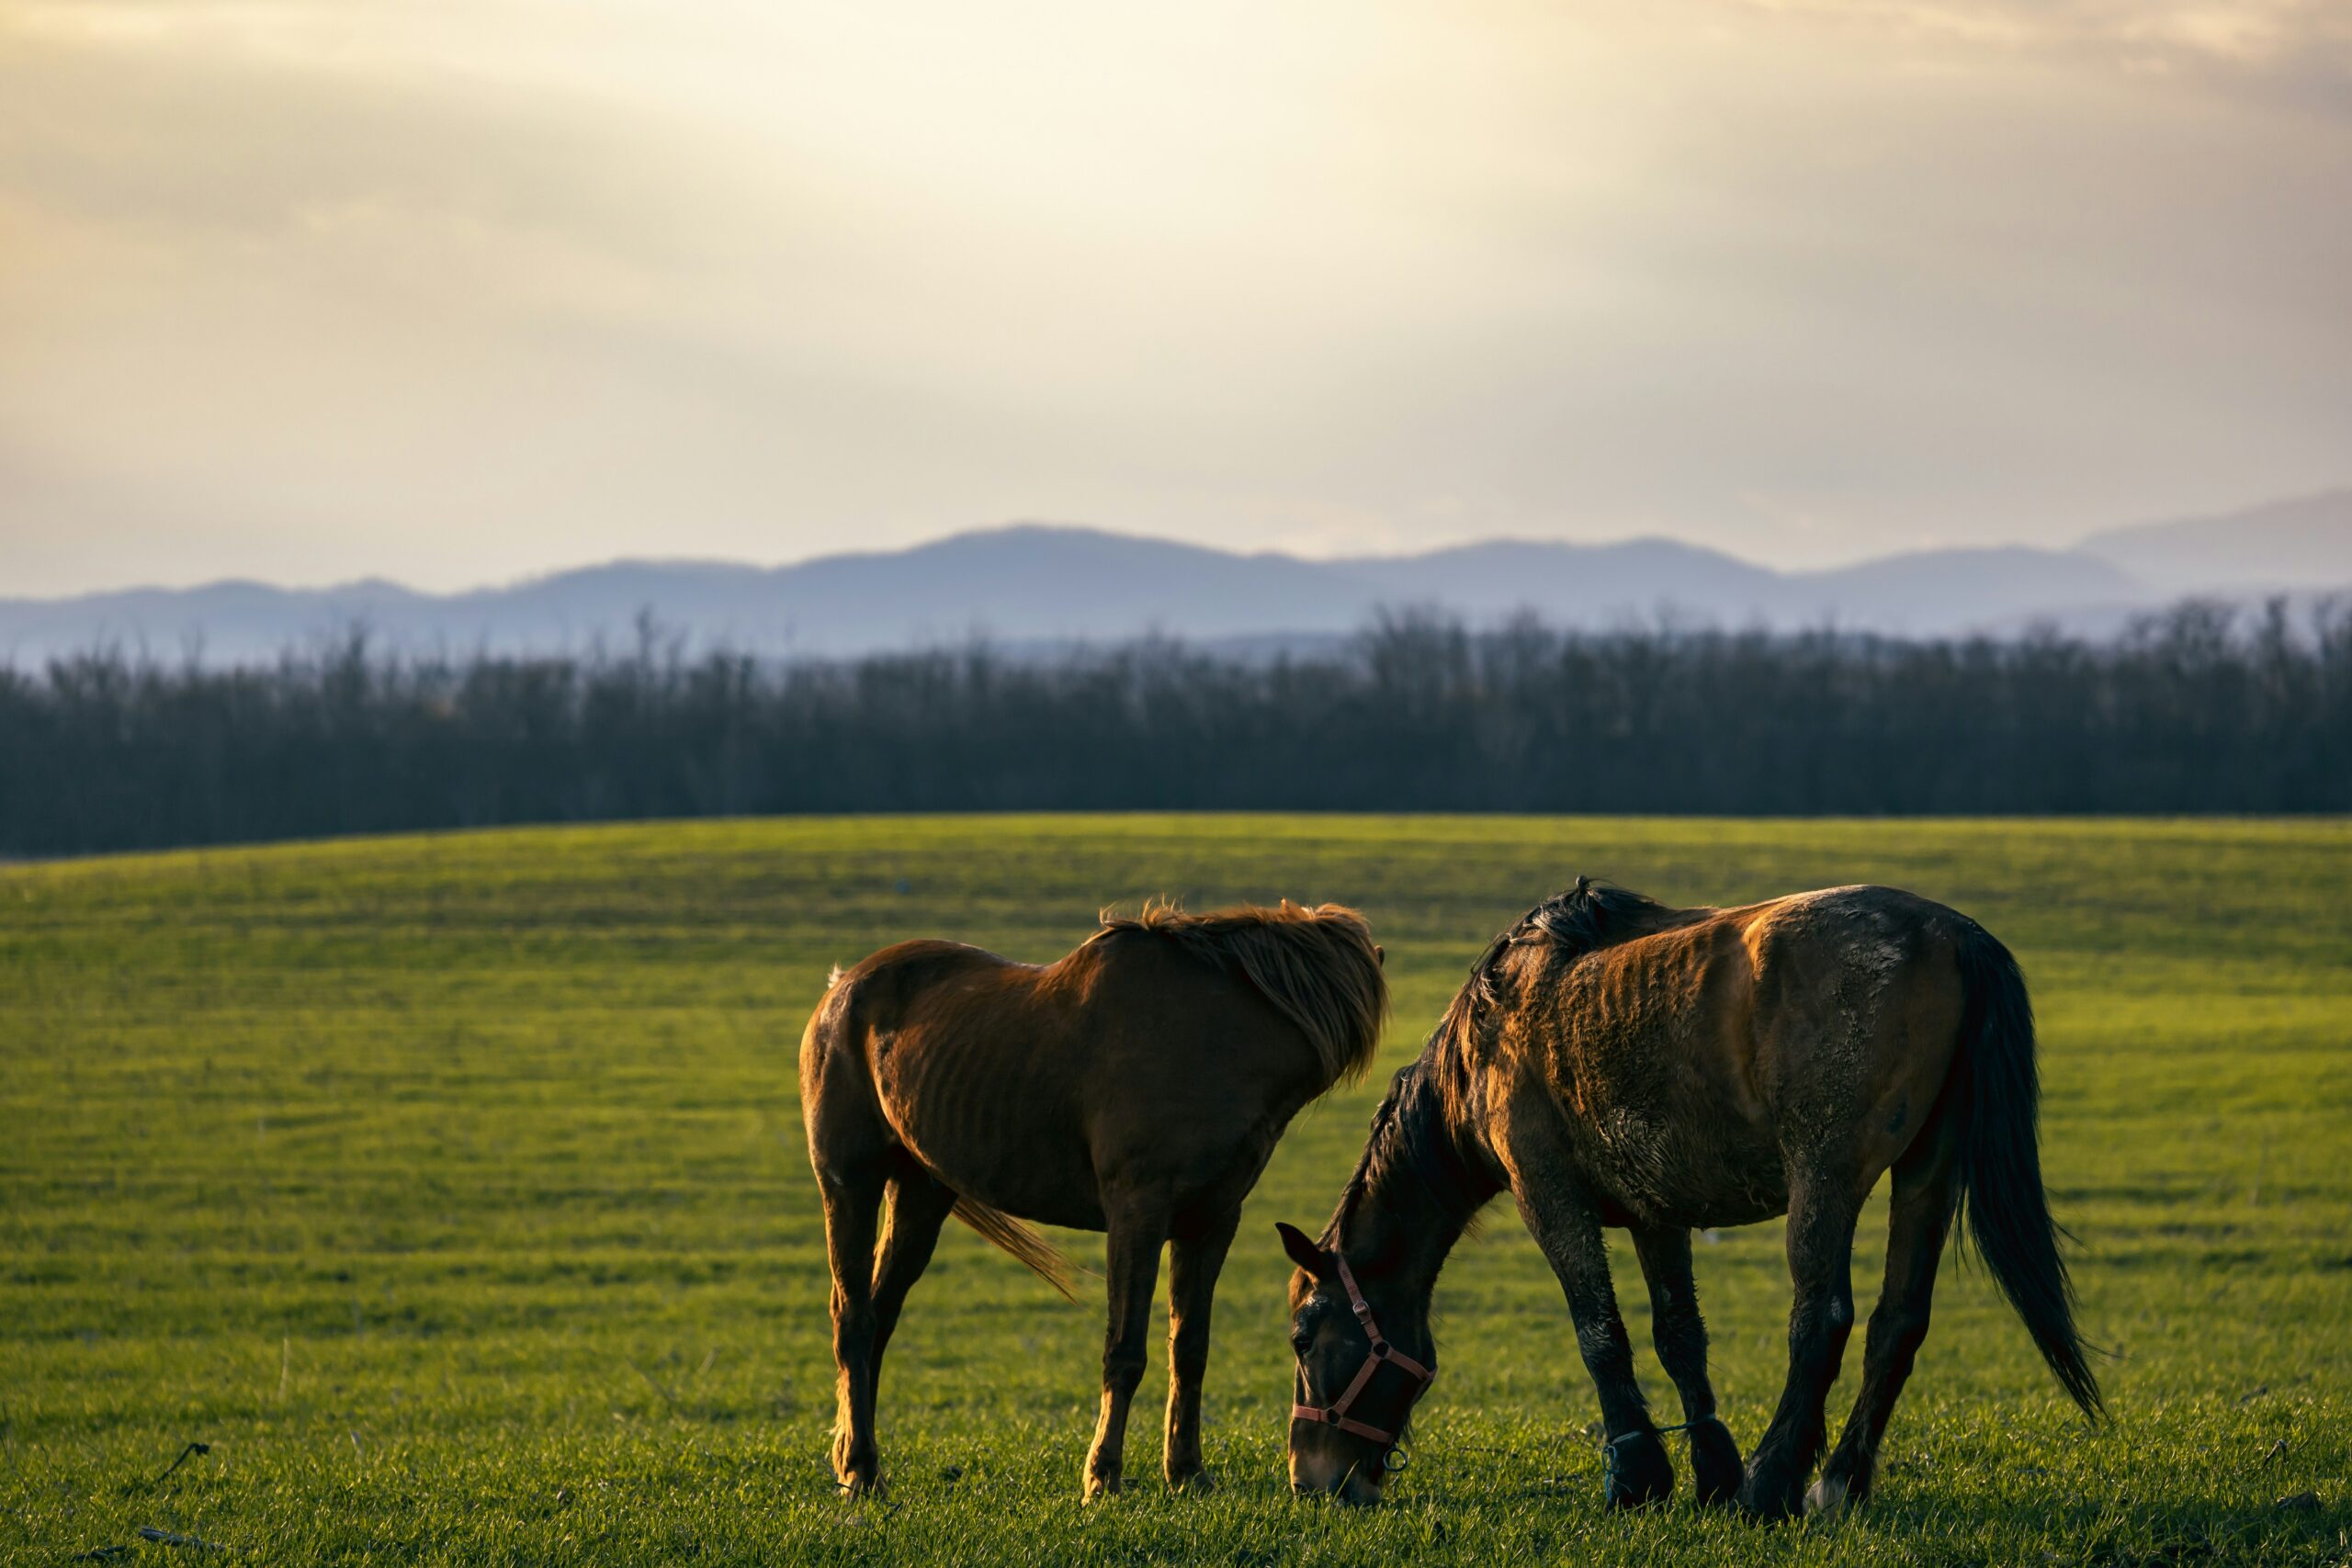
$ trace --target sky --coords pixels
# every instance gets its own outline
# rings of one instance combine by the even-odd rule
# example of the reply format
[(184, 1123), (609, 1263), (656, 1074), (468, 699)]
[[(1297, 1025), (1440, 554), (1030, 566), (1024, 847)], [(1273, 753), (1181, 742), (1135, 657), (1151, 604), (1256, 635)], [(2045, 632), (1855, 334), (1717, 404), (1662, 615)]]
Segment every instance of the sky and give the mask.
[(0, 0), (0, 596), (247, 576), (306, 585), (378, 575), (446, 590), (627, 555), (785, 561), (1033, 519), (1318, 556), (1393, 552), (1495, 536), (1600, 540), (1660, 533), (1794, 569), (1930, 545), (2067, 541), (2094, 527), (2225, 509), (2352, 480), (2352, 2), (1710, 0), (1126, 5), (1119, 0)]

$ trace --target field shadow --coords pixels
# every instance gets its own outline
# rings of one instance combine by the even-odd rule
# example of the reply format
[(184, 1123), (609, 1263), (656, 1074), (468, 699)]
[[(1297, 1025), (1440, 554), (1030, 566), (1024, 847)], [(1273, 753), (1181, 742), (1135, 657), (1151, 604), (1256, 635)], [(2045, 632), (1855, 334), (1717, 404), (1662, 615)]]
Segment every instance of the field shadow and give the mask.
[[(2301, 1489), (2271, 1500), (2168, 1500), (2091, 1495), (2071, 1491), (2043, 1497), (1987, 1495), (1979, 1490), (1904, 1486), (1842, 1516), (1751, 1526), (1758, 1542), (1813, 1532), (1856, 1533), (1883, 1539), (1891, 1549), (1905, 1540), (1948, 1542), (1965, 1551), (1969, 1543), (2036, 1543), (2052, 1560), (2135, 1568), (2207, 1562), (2283, 1560), (2352, 1563), (2352, 1499)], [(1595, 1523), (1611, 1520), (1635, 1526), (1646, 1519), (1662, 1528), (1747, 1522), (1732, 1512), (1698, 1504), (1684, 1480), (1670, 1501), (1626, 1516), (1604, 1506), (1602, 1471), (1597, 1456), (1589, 1471), (1568, 1467), (1495, 1482), (1458, 1473), (1441, 1481), (1432, 1477), (1396, 1498), (1407, 1507), (1441, 1516), (1453, 1510), (1541, 1507)], [(1498, 1449), (1493, 1456), (1508, 1465), (1525, 1458)]]
[(2233, 1561), (2281, 1551), (2310, 1552), (2315, 1563), (2324, 1549), (2342, 1548), (2352, 1530), (2352, 1506), (2307, 1491), (2267, 1503), (2178, 1503), (2071, 1497), (2042, 1500), (1959, 1498), (1925, 1494), (1872, 1502), (1850, 1518), (1886, 1535), (1935, 1534), (2042, 1540), (2064, 1544), (2071, 1560), (2129, 1568), (2219, 1560)]

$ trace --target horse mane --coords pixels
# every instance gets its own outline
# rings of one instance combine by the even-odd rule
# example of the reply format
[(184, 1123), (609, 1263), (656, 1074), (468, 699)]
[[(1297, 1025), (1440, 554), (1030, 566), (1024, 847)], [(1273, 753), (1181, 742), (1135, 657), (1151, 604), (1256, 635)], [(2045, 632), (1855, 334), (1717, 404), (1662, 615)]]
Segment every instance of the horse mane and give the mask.
[(1399, 1109), (1409, 1084), (1415, 1080), (1427, 1059), (1426, 1055), (1398, 1068), (1374, 1114), (1363, 1151), (1345, 1185), (1331, 1219), (1319, 1241), (1326, 1248), (1337, 1247), (1345, 1220), (1356, 1210), (1369, 1188), (1392, 1166), (1408, 1162), (1406, 1151), (1399, 1147), (1398, 1122)]
[(1374, 1115), (1362, 1154), (1345, 1186), (1319, 1243), (1328, 1248), (1339, 1247), (1347, 1223), (1374, 1187), (1385, 1185), (1400, 1177), (1409, 1177), (1427, 1191), (1443, 1213), (1462, 1224), (1474, 1225), (1476, 1213), (1487, 1197), (1464, 1162), (1452, 1134), (1444, 1089), (1431, 1076), (1437, 1065), (1433, 1052), (1428, 1051), (1398, 1069)]
[(1306, 1037), (1317, 1054), (1328, 1083), (1351, 1079), (1364, 1072), (1374, 1053), (1389, 1003), (1385, 976), (1367, 920), (1356, 910), (1335, 903), (1308, 908), (1285, 899), (1273, 908), (1246, 905), (1193, 916), (1170, 901), (1151, 900), (1133, 918), (1104, 909), (1091, 942), (1125, 933), (1146, 933), (1169, 940), (1213, 964), (1239, 972)]
[(1503, 961), (1513, 947), (1544, 943), (1566, 962), (1653, 929), (1654, 917), (1670, 912), (1668, 906), (1632, 890), (1579, 874), (1571, 886), (1537, 904), (1489, 942), (1428, 1042), (1430, 1052), (1470, 1045), (1483, 1019), (1502, 1003)]
[(1485, 1018), (1503, 1002), (1503, 961), (1511, 948), (1541, 942), (1568, 960), (1655, 929), (1657, 918), (1674, 911), (1642, 894), (1579, 875), (1572, 886), (1536, 905), (1487, 944), (1417, 1058), (1398, 1070), (1373, 1118), (1366, 1142), (1322, 1239), (1332, 1247), (1370, 1189), (1407, 1174), (1421, 1184), (1447, 1214), (1471, 1215), (1483, 1200), (1448, 1129), (1466, 1115), (1468, 1051)]

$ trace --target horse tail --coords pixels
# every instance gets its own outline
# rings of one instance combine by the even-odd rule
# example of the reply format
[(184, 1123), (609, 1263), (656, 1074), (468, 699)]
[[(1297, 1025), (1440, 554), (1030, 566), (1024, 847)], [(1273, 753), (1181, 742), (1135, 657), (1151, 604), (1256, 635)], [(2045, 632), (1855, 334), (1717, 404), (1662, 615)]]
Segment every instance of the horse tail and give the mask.
[(2032, 1010), (2024, 980), (2013, 955), (1996, 940), (1972, 922), (1961, 942), (1959, 954), (1965, 997), (1962, 1038), (1968, 1111), (1961, 1160), (1966, 1219), (1976, 1247), (2061, 1385), (2088, 1416), (2101, 1416), (2104, 1402), (2073, 1319), (2075, 1293), (2044, 1194), (2038, 1149), (2038, 1077)]
[[(860, 1004), (860, 993), (875, 973), (872, 960), (853, 973), (835, 965), (828, 977), (826, 994), (803, 1033), (800, 1064), (803, 1112), (808, 1130), (812, 1160), (818, 1156), (816, 1111), (824, 1085), (828, 1060), (849, 1050), (855, 1027), (850, 1015)], [(1073, 1301), (1069, 1265), (1050, 1244), (1029, 1225), (960, 1194), (952, 1207), (953, 1215), (1042, 1277), (1066, 1298)], [(874, 1094), (870, 1082), (861, 1083), (855, 1092), (870, 1100)], [(877, 1103), (873, 1111), (878, 1117), (884, 1114)]]
[(1039, 1232), (1024, 1223), (960, 1194), (952, 1207), (953, 1216), (1044, 1279), (1067, 1300), (1075, 1302), (1068, 1261)]

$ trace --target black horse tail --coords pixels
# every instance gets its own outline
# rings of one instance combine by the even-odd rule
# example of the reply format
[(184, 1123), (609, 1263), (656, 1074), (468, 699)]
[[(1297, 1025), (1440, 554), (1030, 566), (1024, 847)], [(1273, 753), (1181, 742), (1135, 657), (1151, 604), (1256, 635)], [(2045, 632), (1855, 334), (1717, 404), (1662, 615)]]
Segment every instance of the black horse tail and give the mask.
[(1974, 1245), (2060, 1383), (2088, 1416), (2104, 1415), (2103, 1398), (2074, 1323), (2075, 1293), (2044, 1195), (2038, 1148), (2038, 1076), (2032, 1011), (2024, 979), (2013, 956), (1998, 941), (1972, 923), (1961, 942), (1959, 955), (1965, 998), (1962, 1039), (1968, 1111), (1962, 1162), (1965, 1213)]

